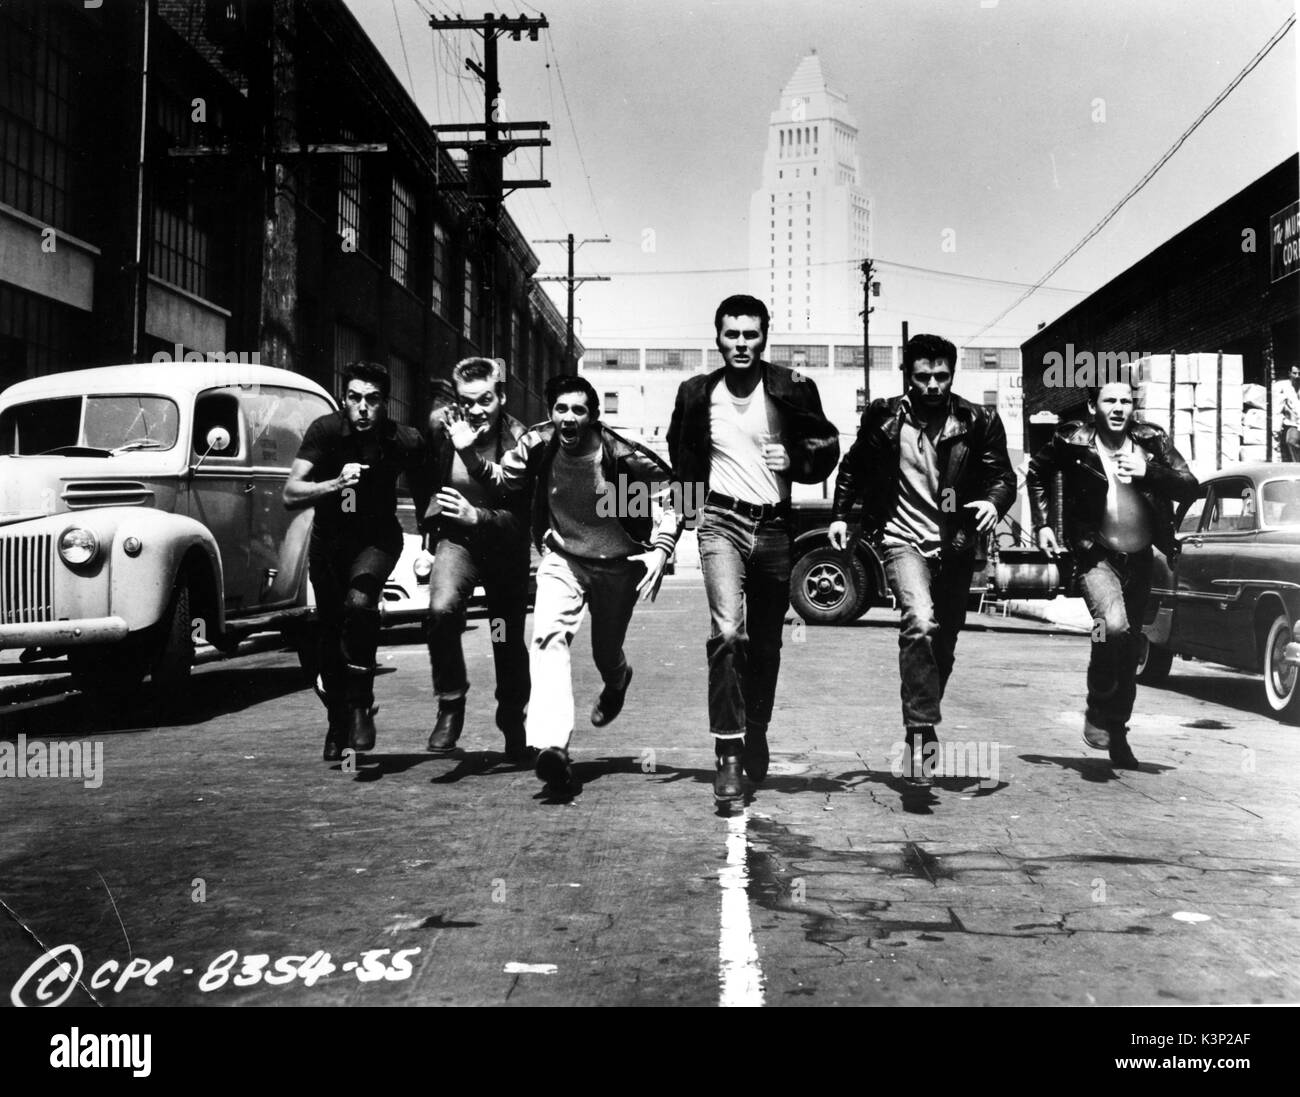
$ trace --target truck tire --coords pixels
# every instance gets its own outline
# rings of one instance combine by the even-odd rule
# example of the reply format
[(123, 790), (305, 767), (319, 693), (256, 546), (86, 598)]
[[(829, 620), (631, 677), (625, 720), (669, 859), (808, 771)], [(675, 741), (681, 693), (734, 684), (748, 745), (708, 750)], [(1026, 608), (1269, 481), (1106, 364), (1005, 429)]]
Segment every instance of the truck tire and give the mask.
[(163, 617), (156, 627), (150, 669), (151, 680), (156, 699), (174, 702), (179, 699), (189, 680), (195, 651), (192, 622), (190, 612), (190, 593), (188, 579), (182, 575), (178, 581)]
[(866, 569), (856, 555), (827, 546), (812, 550), (797, 561), (791, 573), (791, 604), (797, 614), (806, 622), (825, 625), (844, 624), (857, 619), (868, 603), (872, 592)]
[(1291, 623), (1285, 614), (1279, 613), (1273, 618), (1267, 630), (1262, 647), (1261, 658), (1265, 697), (1270, 712), (1282, 721), (1289, 723), (1300, 723), (1300, 668), (1283, 662), (1282, 657), (1286, 645), (1292, 641), (1293, 631)]
[(1152, 643), (1143, 635), (1139, 641), (1140, 647), (1137, 668), (1137, 681), (1146, 685), (1158, 685), (1167, 679), (1172, 665), (1173, 653), (1168, 649)]

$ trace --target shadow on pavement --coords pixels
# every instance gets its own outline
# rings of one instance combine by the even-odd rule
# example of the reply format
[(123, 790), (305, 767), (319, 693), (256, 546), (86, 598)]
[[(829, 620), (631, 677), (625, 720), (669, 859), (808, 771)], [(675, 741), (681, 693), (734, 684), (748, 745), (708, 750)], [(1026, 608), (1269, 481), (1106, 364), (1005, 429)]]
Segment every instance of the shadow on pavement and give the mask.
[[(1134, 772), (1115, 769), (1107, 758), (1098, 758), (1071, 756), (1050, 756), (1038, 754), (1023, 754), (1019, 756), (1022, 760), (1035, 765), (1055, 765), (1063, 769), (1075, 771), (1086, 781), (1101, 783), (1117, 780), (1126, 772)], [(1175, 769), (1177, 767), (1141, 761), (1138, 772), (1158, 774)]]
[(1263, 679), (1224, 674), (1223, 676), (1196, 675), (1172, 675), (1158, 686), (1146, 686), (1145, 688), (1174, 693), (1238, 711), (1244, 715), (1257, 716), (1272, 720), (1284, 729), (1290, 726), (1278, 720), (1276, 715), (1267, 709), (1264, 699)]

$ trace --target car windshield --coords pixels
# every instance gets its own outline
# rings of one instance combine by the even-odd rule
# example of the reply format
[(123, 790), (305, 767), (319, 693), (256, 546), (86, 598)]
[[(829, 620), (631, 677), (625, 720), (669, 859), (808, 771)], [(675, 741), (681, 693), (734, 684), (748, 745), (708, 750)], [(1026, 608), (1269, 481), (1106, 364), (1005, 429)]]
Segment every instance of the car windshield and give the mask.
[(1264, 523), (1271, 527), (1300, 528), (1300, 478), (1287, 480), (1279, 480), (1266, 483), (1262, 486), (1261, 493)]
[(133, 394), (112, 394), (59, 397), (33, 401), (9, 407), (0, 413), (0, 452), (12, 455), (34, 455), (65, 451), (91, 450), (107, 454), (147, 450), (168, 450), (177, 443), (180, 410), (174, 401), (162, 396)]

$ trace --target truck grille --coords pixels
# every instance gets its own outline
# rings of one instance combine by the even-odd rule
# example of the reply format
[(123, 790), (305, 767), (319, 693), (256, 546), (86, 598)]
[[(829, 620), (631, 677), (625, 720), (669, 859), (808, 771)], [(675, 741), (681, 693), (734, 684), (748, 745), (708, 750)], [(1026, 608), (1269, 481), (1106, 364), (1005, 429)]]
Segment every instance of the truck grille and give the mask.
[(47, 622), (54, 620), (53, 577), (53, 534), (32, 535), (0, 535), (0, 625)]

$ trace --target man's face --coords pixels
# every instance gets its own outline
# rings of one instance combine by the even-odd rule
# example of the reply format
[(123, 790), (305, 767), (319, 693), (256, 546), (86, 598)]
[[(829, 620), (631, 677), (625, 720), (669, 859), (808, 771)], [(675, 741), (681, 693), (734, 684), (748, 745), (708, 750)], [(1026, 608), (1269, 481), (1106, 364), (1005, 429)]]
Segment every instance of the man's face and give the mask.
[(358, 379), (350, 379), (345, 393), (344, 404), (352, 428), (359, 431), (370, 430), (386, 416), (386, 400), (377, 386)]
[(724, 315), (717, 337), (717, 345), (726, 365), (731, 368), (743, 370), (751, 368), (760, 358), (766, 344), (766, 338), (762, 331), (761, 319), (756, 316), (742, 316), (736, 317)]
[(481, 380), (458, 382), (456, 386), (459, 405), (469, 426), (478, 431), (482, 431), (485, 427), (489, 433), (495, 431), (500, 421), (504, 400), (498, 395), (496, 384), (491, 378)]
[(551, 408), (551, 419), (558, 432), (561, 446), (568, 452), (576, 451), (585, 441), (591, 426), (590, 410), (586, 394), (579, 389), (569, 392), (560, 392)]
[(952, 364), (944, 359), (933, 360), (922, 358), (913, 363), (909, 377), (908, 390), (912, 400), (927, 409), (936, 409), (944, 405), (948, 398), (953, 378)]
[(1300, 366), (1292, 366), (1289, 371), (1289, 376), (1291, 383), (1295, 386), (1300, 387)]
[(1134, 409), (1133, 392), (1131, 386), (1125, 383), (1113, 383), (1105, 386), (1100, 390), (1095, 404), (1090, 403), (1089, 408), (1094, 417), (1095, 424), (1099, 430), (1108, 430), (1113, 433), (1122, 433), (1127, 427), (1132, 417)]

